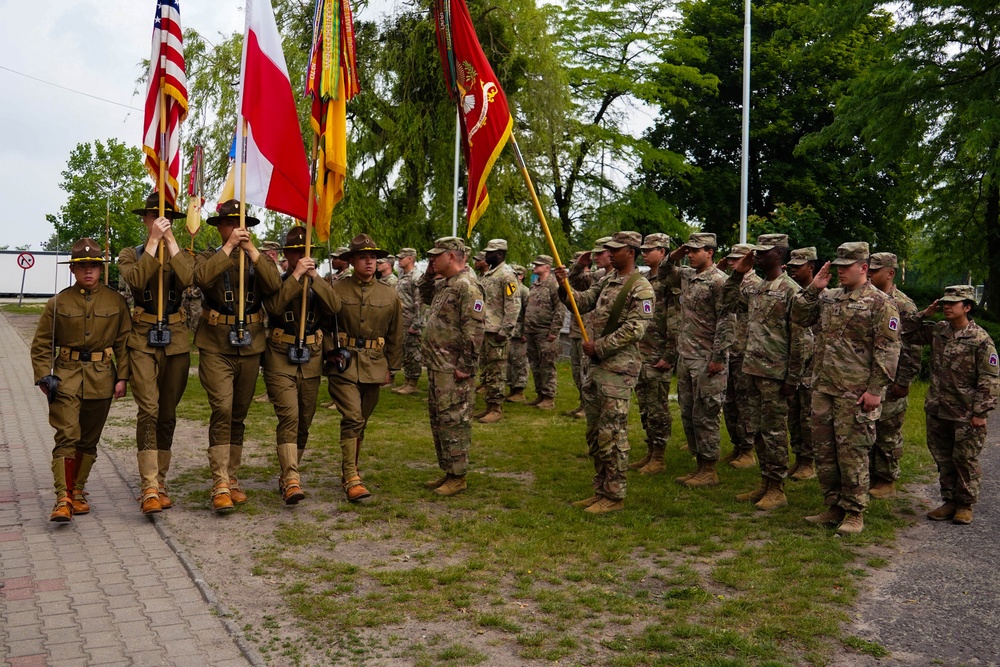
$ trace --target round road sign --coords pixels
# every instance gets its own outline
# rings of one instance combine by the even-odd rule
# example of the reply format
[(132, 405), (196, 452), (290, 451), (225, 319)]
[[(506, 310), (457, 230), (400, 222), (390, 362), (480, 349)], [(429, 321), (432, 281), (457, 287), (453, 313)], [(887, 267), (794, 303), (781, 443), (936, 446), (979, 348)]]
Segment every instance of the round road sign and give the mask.
[(19, 267), (26, 270), (32, 268), (35, 261), (34, 257), (31, 253), (23, 252), (18, 255), (17, 259), (17, 263)]

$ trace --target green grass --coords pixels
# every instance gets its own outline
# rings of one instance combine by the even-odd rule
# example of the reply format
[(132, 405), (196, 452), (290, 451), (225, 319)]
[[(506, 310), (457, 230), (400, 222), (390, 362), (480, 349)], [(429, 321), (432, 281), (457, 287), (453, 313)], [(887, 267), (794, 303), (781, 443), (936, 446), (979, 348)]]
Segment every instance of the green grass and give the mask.
[(0, 305), (0, 309), (7, 313), (17, 314), (32, 315), (40, 316), (44, 309), (46, 303), (29, 303), (31, 302), (20, 305), (13, 303), (9, 303)]
[[(365, 507), (347, 504), (339, 487), (339, 413), (319, 407), (302, 469), (308, 499), (292, 510), (283, 506), (275, 490), (274, 419), (271, 405), (254, 403), (248, 417), (244, 475), (261, 487), (239, 511), (282, 517), (262, 547), (251, 551), (255, 573), (280, 581), (287, 610), (318, 644), (348, 646), (357, 656), (399, 654), (418, 665), (472, 665), (486, 661), (491, 646), (500, 646), (503, 655), (568, 664), (613, 665), (822, 665), (840, 643), (873, 656), (882, 647), (843, 635), (841, 627), (869, 569), (885, 567), (885, 559), (866, 550), (873, 545), (887, 545), (914, 515), (906, 498), (871, 502), (862, 535), (840, 539), (829, 529), (806, 524), (801, 517), (823, 509), (816, 481), (788, 483), (789, 506), (767, 515), (733, 497), (757, 484), (757, 471), (720, 468), (721, 486), (696, 492), (674, 484), (673, 477), (694, 467), (690, 455), (679, 448), (683, 438), (676, 404), (672, 404), (675, 431), (666, 455), (668, 473), (648, 478), (631, 472), (625, 512), (595, 518), (568, 505), (590, 494), (591, 463), (586, 454), (583, 422), (558, 415), (577, 404), (567, 365), (560, 365), (557, 410), (545, 412), (519, 405), (505, 407), (505, 419), (494, 426), (474, 425), (468, 492), (450, 499), (438, 498), (421, 484), (438, 475), (422, 383), (420, 395), (397, 396), (385, 391), (369, 425), (360, 466), (374, 499)], [(924, 444), (923, 385), (915, 385), (904, 435), (903, 483), (928, 476), (934, 469)], [(177, 478), (174, 487), (208, 514), (207, 469)], [(207, 422), (210, 413), (203, 389), (192, 377), (179, 416)], [(447, 635), (386, 639), (392, 626), (447, 622), (454, 630)], [(629, 423), (633, 460), (645, 454), (635, 403)], [(328, 401), (324, 383), (320, 402)]]

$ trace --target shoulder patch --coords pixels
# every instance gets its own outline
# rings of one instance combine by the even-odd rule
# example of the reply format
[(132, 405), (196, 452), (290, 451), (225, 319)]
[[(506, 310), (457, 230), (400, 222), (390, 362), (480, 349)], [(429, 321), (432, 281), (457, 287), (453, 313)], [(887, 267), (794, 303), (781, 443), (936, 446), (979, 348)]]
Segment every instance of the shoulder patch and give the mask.
[(653, 303), (650, 299), (646, 299), (642, 301), (642, 309), (645, 314), (649, 314), (653, 312)]
[(996, 367), (1000, 366), (1000, 360), (996, 352), (990, 354), (988, 362), (990, 366)]
[(483, 308), (484, 305), (482, 300), (480, 299), (475, 299), (473, 307), (474, 311), (478, 312), (482, 312)]
[(899, 319), (894, 316), (889, 318), (888, 326), (889, 330), (893, 331), (897, 331), (899, 327)]
[(517, 284), (514, 282), (508, 282), (505, 287), (505, 292), (506, 296), (513, 296), (517, 291)]

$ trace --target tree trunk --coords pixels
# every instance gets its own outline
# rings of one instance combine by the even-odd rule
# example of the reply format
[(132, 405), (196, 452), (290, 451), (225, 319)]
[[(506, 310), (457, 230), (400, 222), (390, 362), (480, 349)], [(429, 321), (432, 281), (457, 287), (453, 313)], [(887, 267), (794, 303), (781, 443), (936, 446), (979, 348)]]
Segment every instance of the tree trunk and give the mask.
[(1000, 313), (1000, 178), (992, 176), (988, 185), (987, 197), (984, 221), (985, 225), (987, 249), (987, 276), (985, 280), (982, 305), (991, 310)]

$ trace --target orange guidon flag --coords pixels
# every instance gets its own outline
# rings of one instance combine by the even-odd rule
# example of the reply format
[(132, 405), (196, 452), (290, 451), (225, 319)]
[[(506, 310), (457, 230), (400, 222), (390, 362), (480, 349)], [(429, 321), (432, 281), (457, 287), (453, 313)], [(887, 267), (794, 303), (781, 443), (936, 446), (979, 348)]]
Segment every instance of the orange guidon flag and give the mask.
[(318, 156), (316, 168), (316, 184), (318, 203), (314, 224), (318, 238), (323, 242), (329, 238), (331, 217), (335, 206), (343, 197), (347, 170), (347, 143), (346, 102), (360, 92), (357, 72), (355, 38), (351, 9), (348, 0), (316, 0), (313, 37), (306, 87), (306, 94), (312, 97), (311, 125), (318, 138)]
[(435, 0), (435, 19), (438, 45), (447, 86), (452, 99), (460, 106), (462, 145), (468, 171), (467, 204), (468, 235), (489, 204), (486, 182), (491, 169), (510, 136), (512, 127), (512, 119), (505, 95), (480, 45), (465, 0)]

